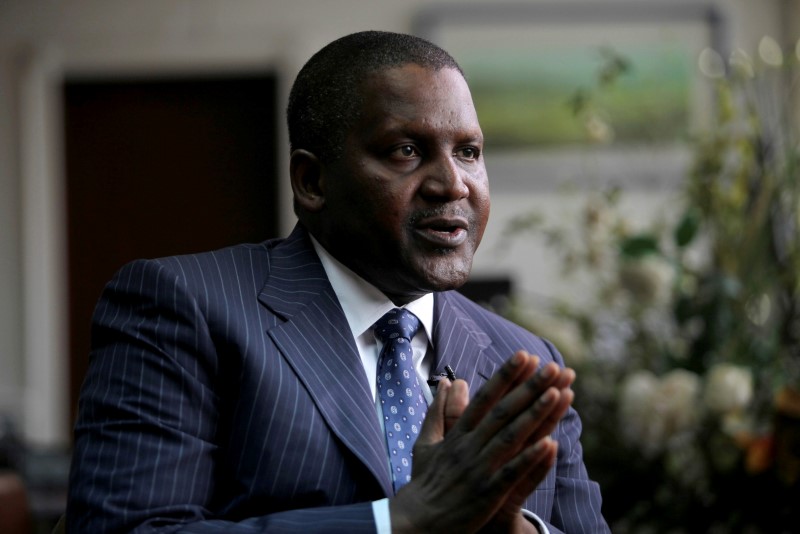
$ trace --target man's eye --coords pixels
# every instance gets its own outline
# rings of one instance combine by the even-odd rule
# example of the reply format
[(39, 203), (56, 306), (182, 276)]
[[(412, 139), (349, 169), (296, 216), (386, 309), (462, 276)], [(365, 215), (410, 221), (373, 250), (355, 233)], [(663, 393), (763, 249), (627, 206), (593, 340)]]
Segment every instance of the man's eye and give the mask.
[(392, 154), (394, 156), (404, 158), (409, 158), (414, 157), (418, 155), (416, 148), (412, 145), (404, 145), (395, 149)]
[(467, 159), (477, 159), (480, 153), (478, 149), (474, 147), (463, 147), (457, 151), (457, 156)]

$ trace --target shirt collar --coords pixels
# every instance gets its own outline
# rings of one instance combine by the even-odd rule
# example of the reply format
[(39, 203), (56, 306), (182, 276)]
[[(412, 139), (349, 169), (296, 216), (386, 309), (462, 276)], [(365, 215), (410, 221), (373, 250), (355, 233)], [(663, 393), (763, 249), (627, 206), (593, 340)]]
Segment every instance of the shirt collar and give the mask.
[[(337, 260), (311, 235), (311, 240), (333, 289), (341, 305), (354, 338), (358, 338), (371, 328), (384, 314), (397, 306), (383, 293)], [(434, 298), (432, 293), (428, 293), (404, 306), (418, 317), (430, 344), (432, 342)]]

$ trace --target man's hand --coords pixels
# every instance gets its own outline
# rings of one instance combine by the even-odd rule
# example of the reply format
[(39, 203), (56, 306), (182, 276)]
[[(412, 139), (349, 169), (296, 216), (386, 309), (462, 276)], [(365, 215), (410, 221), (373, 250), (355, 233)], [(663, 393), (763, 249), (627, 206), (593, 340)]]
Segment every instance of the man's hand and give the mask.
[(485, 526), (490, 530), (509, 531), (525, 527), (520, 511), (524, 499), (544, 478), (555, 461), (557, 446), (548, 436), (572, 402), (570, 386), (575, 372), (560, 369), (556, 364), (547, 364), (537, 374), (539, 359), (520, 350), (501, 367), (470, 403), (467, 384), (461, 380), (441, 384), (435, 400), (430, 408), (415, 447), (412, 479), (390, 502), (393, 531), (398, 532), (432, 530), (446, 525), (449, 531), (474, 532)]
[(544, 427), (549, 429), (543, 437), (539, 438), (541, 434), (538, 430), (530, 441), (540, 448), (540, 460), (534, 463), (527, 477), (523, 478), (512, 490), (502, 507), (482, 530), (482, 532), (537, 532), (530, 521), (522, 516), (521, 510), (526, 498), (538, 485), (545, 477), (556, 461), (558, 444), (553, 440), (549, 436), (572, 402), (574, 394), (570, 388), (575, 378), (575, 372), (571, 369), (560, 369), (555, 363), (549, 363), (542, 369), (542, 373), (547, 375), (546, 382), (552, 382), (548, 387), (557, 389), (561, 392), (560, 403), (551, 413)]

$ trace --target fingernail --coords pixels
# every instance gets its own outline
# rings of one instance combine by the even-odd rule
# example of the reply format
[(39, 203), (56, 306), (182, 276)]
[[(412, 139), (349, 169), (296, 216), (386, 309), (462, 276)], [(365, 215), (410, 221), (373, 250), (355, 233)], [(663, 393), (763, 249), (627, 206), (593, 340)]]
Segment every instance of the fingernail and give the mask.
[(546, 446), (549, 442), (551, 438), (548, 436), (541, 439), (534, 445), (533, 452), (538, 453), (542, 451)]
[(540, 373), (540, 377), (543, 379), (548, 379), (552, 378), (555, 374), (555, 370), (554, 366), (547, 364), (541, 368)]
[(543, 393), (539, 398), (540, 405), (545, 406), (553, 402), (554, 402), (556, 394), (554, 389), (550, 388)]

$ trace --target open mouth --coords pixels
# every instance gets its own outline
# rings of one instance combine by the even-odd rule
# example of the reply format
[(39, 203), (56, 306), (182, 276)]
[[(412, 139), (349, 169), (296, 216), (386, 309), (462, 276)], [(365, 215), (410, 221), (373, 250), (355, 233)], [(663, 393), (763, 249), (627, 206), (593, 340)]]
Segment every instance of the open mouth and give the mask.
[(433, 218), (420, 221), (415, 227), (415, 232), (425, 240), (437, 246), (444, 247), (455, 247), (459, 246), (465, 242), (468, 236), (468, 224), (466, 220), (459, 218)]

